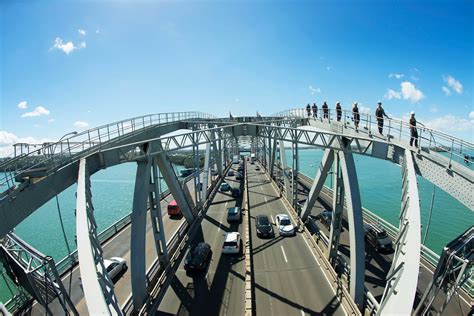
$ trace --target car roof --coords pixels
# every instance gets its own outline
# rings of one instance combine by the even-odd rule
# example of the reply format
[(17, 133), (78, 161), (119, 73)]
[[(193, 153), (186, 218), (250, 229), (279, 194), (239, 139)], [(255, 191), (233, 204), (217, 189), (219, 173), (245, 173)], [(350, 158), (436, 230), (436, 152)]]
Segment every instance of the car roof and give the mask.
[(289, 216), (286, 214), (278, 214), (277, 217), (282, 218), (288, 218), (289, 220)]
[(227, 232), (225, 236), (225, 242), (236, 242), (240, 236), (240, 233), (238, 232)]
[(230, 207), (226, 210), (228, 210), (228, 212), (238, 212), (240, 209), (240, 207)]

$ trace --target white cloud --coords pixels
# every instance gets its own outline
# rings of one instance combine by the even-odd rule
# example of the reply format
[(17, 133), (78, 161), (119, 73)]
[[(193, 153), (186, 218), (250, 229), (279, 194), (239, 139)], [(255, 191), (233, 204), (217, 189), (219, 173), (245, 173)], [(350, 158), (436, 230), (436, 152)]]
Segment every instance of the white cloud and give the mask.
[(99, 28), (98, 30), (97, 28), (95, 32), (97, 33), (95, 34), (97, 34), (101, 33), (100, 32)]
[(443, 76), (443, 79), (447, 84), (450, 88), (459, 94), (462, 94), (463, 87), (461, 83), (453, 77), (450, 75), (446, 76)]
[(470, 120), (465, 118), (458, 117), (450, 114), (440, 117), (436, 118), (426, 121), (421, 122), (428, 127), (437, 130), (448, 132), (459, 132), (472, 131), (474, 128), (474, 121), (473, 117), (474, 117), (473, 111), (469, 115), (471, 119)]
[(75, 44), (71, 41), (65, 42), (60, 38), (58, 36), (55, 40), (53, 47), (50, 49), (57, 49), (62, 51), (68, 55), (69, 54), (75, 50), (86, 48), (86, 42), (82, 42), (78, 45), (80, 46), (73, 45)]
[(439, 111), (438, 107), (434, 106), (435, 107), (430, 108), (430, 112), (433, 113), (438, 113)]
[(311, 84), (309, 87), (309, 91), (310, 90), (312, 95), (314, 95), (316, 93), (321, 93), (321, 89), (318, 87), (314, 88)]
[(28, 106), (26, 101), (23, 101), (18, 104), (18, 108), (24, 110), (22, 109), (27, 109)]
[(52, 123), (56, 121), (54, 120), (56, 119), (52, 118), (48, 120), (48, 123)]
[(239, 98), (235, 98), (234, 102), (235, 101), (236, 102), (240, 102), (240, 99)]
[(398, 92), (391, 89), (388, 89), (387, 93), (384, 96), (384, 98), (391, 100), (392, 99), (401, 99), (401, 92)]
[(409, 100), (412, 102), (418, 102), (425, 97), (421, 90), (416, 89), (415, 85), (410, 82), (406, 81), (401, 83), (401, 91), (403, 99)]
[(393, 78), (400, 79), (404, 77), (404, 74), (390, 73), (389, 76), (389, 78)]
[(85, 36), (87, 32), (85, 31), (87, 30), (82, 29), (78, 29), (78, 33), (81, 35)]
[(326, 68), (328, 71), (334, 68), (332, 67), (334, 66), (327, 66)]
[(473, 120), (474, 120), (474, 111), (471, 111), (469, 114), (469, 118)]
[(369, 114), (371, 111), (372, 110), (368, 107), (362, 106), (361, 105), (359, 109), (360, 113)]
[(445, 86), (442, 86), (442, 90), (445, 94), (446, 96), (450, 96), (451, 94), (451, 90)]
[(87, 122), (81, 121), (77, 121), (74, 123), (74, 127), (78, 128), (79, 129), (86, 129), (90, 126), (89, 125)]
[(55, 140), (45, 138), (25, 137), (21, 138), (14, 134), (9, 132), (0, 130), (0, 157), (6, 157), (14, 152), (12, 145), (16, 143), (40, 144), (46, 142), (51, 142)]
[(23, 117), (37, 117), (43, 115), (49, 115), (50, 113), (50, 111), (45, 108), (41, 106), (37, 106), (34, 111), (28, 112), (20, 116)]

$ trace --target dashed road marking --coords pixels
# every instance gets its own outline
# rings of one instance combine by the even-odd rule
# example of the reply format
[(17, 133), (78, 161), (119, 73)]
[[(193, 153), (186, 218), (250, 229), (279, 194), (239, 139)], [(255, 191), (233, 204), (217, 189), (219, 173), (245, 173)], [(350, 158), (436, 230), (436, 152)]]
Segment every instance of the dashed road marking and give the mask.
[(288, 262), (285, 251), (284, 250), (283, 246), (280, 246), (284, 257), (285, 262), (288, 263)]

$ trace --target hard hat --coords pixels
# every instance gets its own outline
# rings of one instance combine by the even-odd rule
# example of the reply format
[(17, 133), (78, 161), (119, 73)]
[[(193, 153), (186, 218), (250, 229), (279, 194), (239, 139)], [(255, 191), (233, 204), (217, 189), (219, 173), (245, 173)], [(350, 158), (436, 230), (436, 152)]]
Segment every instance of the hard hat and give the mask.
[(415, 115), (415, 112), (413, 111), (412, 110), (410, 114), (412, 115)]
[(380, 101), (378, 101), (378, 104), (382, 104), (382, 102)]
[(358, 103), (356, 102), (354, 102), (354, 105), (358, 105)]
[(340, 104), (340, 102), (338, 100), (336, 104)]

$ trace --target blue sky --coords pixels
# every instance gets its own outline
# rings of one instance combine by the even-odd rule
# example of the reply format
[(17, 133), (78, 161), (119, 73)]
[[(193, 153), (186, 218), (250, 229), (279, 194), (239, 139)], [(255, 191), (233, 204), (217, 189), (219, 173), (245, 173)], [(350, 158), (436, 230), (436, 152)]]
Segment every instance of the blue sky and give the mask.
[(474, 1), (174, 1), (0, 1), (0, 147), (19, 141), (41, 141), (55, 139), (68, 132), (144, 114), (174, 111), (197, 110), (225, 116), (231, 111), (235, 115), (269, 114), (295, 107), (303, 107), (306, 103), (327, 101), (332, 108), (338, 99), (346, 109), (355, 101), (362, 103), (363, 110), (373, 112), (378, 99), (383, 101), (386, 112), (403, 119), (412, 110), (416, 111), (419, 121), (470, 141), (474, 140), (473, 84), (474, 76)]

